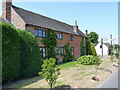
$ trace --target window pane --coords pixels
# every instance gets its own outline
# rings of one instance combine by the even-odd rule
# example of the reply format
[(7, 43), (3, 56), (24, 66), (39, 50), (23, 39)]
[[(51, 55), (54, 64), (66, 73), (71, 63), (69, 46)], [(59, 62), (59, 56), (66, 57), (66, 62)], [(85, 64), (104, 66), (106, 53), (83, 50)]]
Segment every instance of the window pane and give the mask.
[(42, 37), (42, 30), (39, 30), (39, 37)]
[(70, 40), (73, 41), (74, 41), (74, 37), (72, 36), (70, 36)]
[(60, 38), (62, 41), (62, 34), (60, 34)]
[(46, 48), (44, 46), (43, 51), (43, 58), (47, 57), (46, 56)]
[(60, 34), (57, 35), (58, 39), (60, 38), (59, 35)]
[(38, 36), (38, 30), (34, 30), (34, 35), (37, 36)]
[(57, 35), (58, 39), (62, 40), (62, 34), (60, 33)]
[(47, 36), (46, 35), (46, 31), (43, 31), (43, 37)]

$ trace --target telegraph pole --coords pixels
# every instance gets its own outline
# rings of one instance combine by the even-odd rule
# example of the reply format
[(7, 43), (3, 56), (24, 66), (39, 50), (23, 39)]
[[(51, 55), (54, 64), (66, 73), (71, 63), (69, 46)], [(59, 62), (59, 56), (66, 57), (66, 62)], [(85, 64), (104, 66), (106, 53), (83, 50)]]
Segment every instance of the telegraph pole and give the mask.
[(111, 47), (112, 45), (112, 35), (111, 33), (110, 37)]
[(101, 42), (102, 54), (102, 59), (103, 57), (103, 38), (101, 38)]

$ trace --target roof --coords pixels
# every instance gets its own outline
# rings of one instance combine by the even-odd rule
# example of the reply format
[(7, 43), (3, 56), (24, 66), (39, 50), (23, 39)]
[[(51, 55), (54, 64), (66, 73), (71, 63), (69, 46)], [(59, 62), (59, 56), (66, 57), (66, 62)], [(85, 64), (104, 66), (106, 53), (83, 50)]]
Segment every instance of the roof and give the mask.
[[(109, 49), (110, 45), (107, 41), (107, 43), (102, 43), (104, 44), (105, 44)], [(101, 43), (101, 42), (97, 43), (93, 43), (95, 47), (96, 46), (100, 43)]]
[(12, 23), (4, 18), (0, 17), (0, 22), (3, 22), (8, 23), (12, 25), (14, 25)]
[(109, 49), (110, 45), (109, 43), (108, 43), (104, 43)]
[(52, 30), (63, 32), (77, 35), (86, 36), (84, 33), (79, 30), (78, 33), (75, 33), (73, 30), (73, 26), (59, 21), (45, 16), (32, 12), (18, 7), (12, 5), (12, 7), (16, 12), (17, 13), (18, 13), (20, 17), (24, 20), (26, 24), (31, 25), (37, 26), (45, 28), (54, 29)]

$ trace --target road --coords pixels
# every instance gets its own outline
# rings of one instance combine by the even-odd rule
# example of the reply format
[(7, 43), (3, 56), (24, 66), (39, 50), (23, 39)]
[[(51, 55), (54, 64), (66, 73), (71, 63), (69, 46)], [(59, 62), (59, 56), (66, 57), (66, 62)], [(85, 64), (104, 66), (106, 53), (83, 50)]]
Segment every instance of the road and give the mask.
[(96, 88), (118, 88), (118, 71), (115, 72), (105, 81), (99, 86)]

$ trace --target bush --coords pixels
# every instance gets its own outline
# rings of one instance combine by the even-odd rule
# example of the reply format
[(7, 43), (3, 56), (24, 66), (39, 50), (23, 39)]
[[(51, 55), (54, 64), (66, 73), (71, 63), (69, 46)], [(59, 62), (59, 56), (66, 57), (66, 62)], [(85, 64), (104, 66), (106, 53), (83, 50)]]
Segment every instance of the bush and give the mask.
[(97, 54), (94, 46), (93, 43), (88, 41), (87, 44), (87, 55), (92, 55), (96, 56)]
[(21, 60), (20, 64), (21, 62), (20, 75), (22, 77), (29, 77), (37, 74), (40, 69), (40, 68), (42, 61), (39, 60), (41, 60), (39, 48), (37, 41), (34, 35), (33, 36), (31, 32), (24, 31), (26, 30), (22, 31), (24, 30), (19, 30), (19, 32), (21, 39), (20, 37), (21, 41), (20, 43), (21, 45), (21, 54), (20, 58)]
[(65, 45), (64, 46), (66, 53), (64, 56), (63, 61), (64, 62), (68, 62), (73, 60), (74, 58), (75, 57), (71, 54), (70, 43), (68, 43)]
[(53, 58), (48, 59), (44, 60), (44, 62), (42, 66), (42, 72), (39, 72), (39, 74), (43, 76), (46, 80), (50, 86), (50, 88), (52, 88), (54, 84), (55, 84), (59, 74), (60, 74), (59, 70), (60, 70), (55, 63), (56, 63), (56, 60)]
[(115, 56), (117, 60), (119, 57), (119, 53), (115, 53)]
[(19, 77), (20, 61), (20, 42), (19, 35), (15, 28), (13, 26), (6, 23), (2, 23), (1, 22), (0, 27), (2, 27), (2, 81), (5, 82), (9, 82), (14, 80), (18, 78)]
[(101, 61), (98, 56), (89, 55), (85, 55), (85, 56), (80, 57), (77, 59), (77, 63), (83, 65), (98, 65), (102, 62)]

